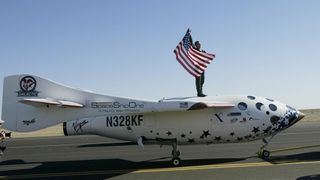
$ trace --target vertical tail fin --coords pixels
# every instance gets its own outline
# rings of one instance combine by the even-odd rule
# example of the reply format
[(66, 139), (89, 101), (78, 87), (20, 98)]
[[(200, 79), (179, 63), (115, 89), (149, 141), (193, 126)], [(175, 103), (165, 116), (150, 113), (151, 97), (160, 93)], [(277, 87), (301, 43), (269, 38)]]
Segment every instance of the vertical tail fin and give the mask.
[(43, 128), (63, 122), (73, 120), (84, 115), (83, 110), (87, 98), (94, 95), (94, 94), (70, 88), (40, 77), (28, 75), (13, 75), (4, 78), (2, 110), (2, 119), (4, 121), (3, 127), (9, 130), (22, 132), (38, 130)]

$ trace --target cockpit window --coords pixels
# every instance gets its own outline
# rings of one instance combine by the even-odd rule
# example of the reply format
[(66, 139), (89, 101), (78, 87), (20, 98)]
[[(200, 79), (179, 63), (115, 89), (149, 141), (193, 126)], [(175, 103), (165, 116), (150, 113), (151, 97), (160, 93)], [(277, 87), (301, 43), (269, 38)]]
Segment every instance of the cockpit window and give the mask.
[(260, 102), (259, 102), (257, 103), (256, 104), (256, 108), (261, 111), (261, 107), (264, 105)]
[(269, 104), (269, 106), (270, 110), (275, 111), (277, 110), (277, 106), (273, 104)]
[(266, 100), (273, 102), (274, 102), (274, 100), (269, 98), (266, 98)]
[(247, 96), (248, 99), (253, 100), (256, 98), (253, 96)]
[(239, 109), (244, 111), (245, 110), (247, 109), (247, 104), (243, 102), (240, 102), (238, 105), (238, 107)]
[(296, 111), (296, 109), (290, 106), (286, 105), (286, 106), (288, 109)]

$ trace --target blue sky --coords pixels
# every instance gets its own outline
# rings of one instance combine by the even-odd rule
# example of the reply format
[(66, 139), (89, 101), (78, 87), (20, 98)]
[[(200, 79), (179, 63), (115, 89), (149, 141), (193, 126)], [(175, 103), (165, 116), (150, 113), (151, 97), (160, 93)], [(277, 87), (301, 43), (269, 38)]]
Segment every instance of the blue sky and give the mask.
[(320, 33), (320, 1), (280, 0), (271, 0), (267, 1), (251, 0), (239, 1), (235, 0), (221, 1), (208, 0), (190, 1), (191, 0), (177, 1), (166, 0), (162, 1), (148, 0), (127, 1), (123, 0), (94, 1), (90, 0), (0, 0), (0, 84), (5, 76), (20, 73), (28, 73), (42, 76), (73, 87), (88, 89), (100, 93), (119, 96), (158, 100), (164, 97), (176, 97), (196, 95), (194, 78), (187, 73), (174, 58), (173, 50), (183, 36), (187, 28), (191, 27), (193, 39), (201, 41), (203, 49), (216, 54), (216, 58), (206, 71), (206, 80), (203, 91), (209, 95), (250, 94), (272, 98), (298, 108), (320, 108), (320, 84), (318, 80), (320, 76)]

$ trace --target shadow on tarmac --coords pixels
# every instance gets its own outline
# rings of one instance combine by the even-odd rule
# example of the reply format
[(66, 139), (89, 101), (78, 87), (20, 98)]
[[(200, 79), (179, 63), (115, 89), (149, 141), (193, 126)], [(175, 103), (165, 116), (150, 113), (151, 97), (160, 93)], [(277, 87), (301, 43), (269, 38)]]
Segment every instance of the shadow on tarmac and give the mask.
[(277, 155), (279, 156), (272, 155), (265, 161), (267, 161), (274, 164), (287, 163), (293, 162), (310, 161), (320, 161), (320, 153), (319, 151), (316, 151), (312, 152), (308, 152), (295, 154), (289, 155)]
[[(36, 177), (41, 178), (53, 178), (70, 177), (79, 179), (79, 177), (83, 178), (94, 179), (104, 179), (113, 177), (129, 173), (138, 170), (160, 168), (171, 168), (171, 161), (159, 161), (170, 157), (161, 157), (163, 158), (154, 159), (146, 161), (141, 162), (137, 162), (120, 159), (85, 160), (68, 161), (48, 162), (35, 162), (29, 163), (22, 160), (13, 160), (5, 161), (0, 163), (0, 172), (1, 176), (6, 176), (10, 178), (23, 178), (23, 179)], [(227, 163), (246, 160), (243, 158), (223, 158), (219, 159), (202, 159), (182, 160), (182, 166), (188, 166), (207, 165)], [(7, 170), (1, 170), (1, 166), (10, 166), (29, 165), (36, 164), (41, 164), (31, 169)]]
[(320, 180), (320, 174), (316, 175), (312, 175), (300, 177), (295, 180)]

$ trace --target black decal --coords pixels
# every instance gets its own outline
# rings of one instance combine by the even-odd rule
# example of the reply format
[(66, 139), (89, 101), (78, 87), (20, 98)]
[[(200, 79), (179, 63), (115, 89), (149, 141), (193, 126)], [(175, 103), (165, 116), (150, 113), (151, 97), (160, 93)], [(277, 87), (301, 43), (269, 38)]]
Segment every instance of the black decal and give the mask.
[(74, 130), (76, 133), (80, 131), (83, 132), (82, 127), (89, 122), (86, 120), (84, 120), (79, 123), (77, 119), (77, 121), (73, 123), (73, 126)]
[(192, 138), (193, 139), (188, 139), (189, 144), (190, 143), (194, 143), (194, 139)]
[[(131, 116), (132, 126), (138, 126), (137, 121), (136, 122), (137, 115), (133, 115)], [(140, 125), (140, 124), (139, 123), (139, 125)]]
[(172, 134), (169, 130), (166, 134), (169, 136), (173, 135)]
[(106, 117), (106, 126), (108, 127), (112, 127), (112, 117)]
[(259, 128), (260, 127), (253, 127), (252, 133), (253, 132), (256, 134), (260, 131)]
[(124, 116), (120, 115), (122, 116), (107, 116), (106, 119), (106, 126), (109, 127), (113, 127), (122, 126), (120, 127), (129, 126), (140, 126), (142, 121), (143, 121), (143, 115), (128, 115)]
[(130, 116), (128, 120), (127, 117), (125, 123), (126, 126), (130, 126)]
[(114, 124), (112, 125), (117, 126), (119, 125), (118, 119), (118, 116), (113, 116)]
[(125, 118), (124, 116), (120, 116), (119, 118), (120, 122), (120, 126), (125, 126), (124, 122)]
[(23, 125), (27, 125), (28, 126), (30, 124), (32, 124), (36, 122), (36, 118), (34, 118), (30, 120), (25, 120), (21, 121), (23, 122)]
[(20, 81), (20, 90), (15, 92), (18, 94), (18, 97), (24, 97), (22, 96), (33, 97), (38, 96), (39, 91), (37, 91), (35, 90), (37, 85), (37, 83), (34, 77), (30, 76), (24, 76)]
[(143, 115), (138, 115), (138, 124), (140, 127), (142, 120), (143, 122)]
[(223, 121), (218, 114), (215, 114), (215, 115), (219, 120), (220, 122), (224, 122)]
[(215, 140), (219, 142), (220, 140), (221, 142), (221, 136), (215, 136)]

